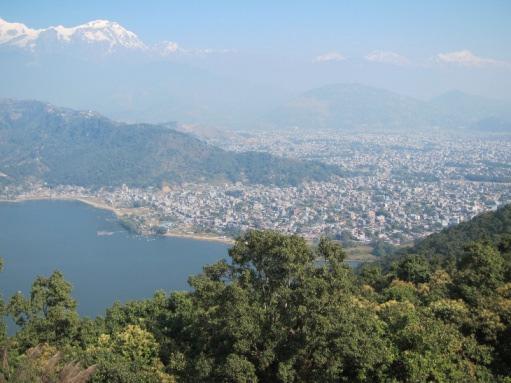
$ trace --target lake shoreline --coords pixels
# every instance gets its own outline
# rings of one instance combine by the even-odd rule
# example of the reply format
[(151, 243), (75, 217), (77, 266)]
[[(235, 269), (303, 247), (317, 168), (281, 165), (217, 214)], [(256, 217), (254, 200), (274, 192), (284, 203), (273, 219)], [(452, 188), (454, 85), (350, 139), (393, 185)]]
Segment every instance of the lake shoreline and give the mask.
[[(116, 208), (105, 203), (104, 202), (94, 198), (80, 197), (70, 197), (60, 196), (56, 197), (52, 196), (26, 196), (13, 199), (0, 199), (0, 203), (20, 203), (30, 201), (76, 201), (98, 209), (109, 211), (115, 214), (116, 218), (119, 220), (128, 214), (129, 208)], [(234, 245), (235, 239), (223, 236), (216, 236), (207, 234), (195, 233), (185, 233), (177, 231), (170, 231), (160, 236), (162, 237), (169, 237), (189, 239), (203, 241), (221, 243), (229, 245)], [(151, 235), (142, 235), (144, 236), (151, 237)]]
[[(49, 196), (28, 196), (14, 199), (0, 199), (0, 203), (20, 203), (28, 201), (76, 201), (95, 208), (112, 212), (119, 221), (125, 216), (130, 213), (131, 208), (115, 208), (95, 198), (79, 197), (65, 197), (61, 196), (57, 197)], [(169, 231), (164, 234), (158, 235), (154, 235), (140, 234), (143, 236), (148, 238), (152, 237), (156, 238), (160, 237), (175, 238), (179, 238), (231, 245), (235, 244), (235, 239), (224, 236), (213, 235), (206, 233), (190, 233), (178, 231)], [(346, 261), (365, 262), (375, 261), (374, 255), (370, 257), (364, 256), (353, 256), (348, 248)]]
[(9, 201), (0, 204), (0, 251), (4, 266), (0, 280), (0, 290), (8, 298), (20, 291), (29, 294), (33, 281), (39, 276), (49, 276), (56, 270), (60, 271), (73, 286), (73, 298), (78, 301), (78, 310), (81, 315), (93, 318), (99, 315), (104, 316), (106, 310), (116, 301), (123, 303), (152, 297), (156, 291), (162, 290), (168, 293), (191, 289), (187, 279), (202, 272), (204, 265), (213, 264), (226, 257), (229, 246), (218, 242), (159, 237), (149, 238), (131, 234), (123, 229), (111, 211), (89, 207), (85, 203), (48, 199), (13, 203)]

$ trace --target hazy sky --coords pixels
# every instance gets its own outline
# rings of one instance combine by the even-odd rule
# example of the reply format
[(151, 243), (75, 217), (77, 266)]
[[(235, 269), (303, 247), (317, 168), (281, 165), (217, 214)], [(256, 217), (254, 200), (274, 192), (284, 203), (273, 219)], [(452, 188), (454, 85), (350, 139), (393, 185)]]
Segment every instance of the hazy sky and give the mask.
[(511, 100), (511, 4), (510, 0), (452, 1), (252, 1), (100, 1), (15, 1), (1, 0), (0, 5), (0, 17), (10, 21), (22, 22), (33, 28), (41, 28), (59, 24), (71, 26), (95, 19), (107, 19), (116, 21), (135, 33), (148, 44), (170, 39), (186, 49), (211, 49), (214, 53), (205, 57), (189, 58), (192, 64), (220, 74), (264, 84), (276, 84), (284, 90), (293, 92), (333, 82), (357, 82), (383, 87), (419, 97), (427, 97), (455, 88), (469, 92)]

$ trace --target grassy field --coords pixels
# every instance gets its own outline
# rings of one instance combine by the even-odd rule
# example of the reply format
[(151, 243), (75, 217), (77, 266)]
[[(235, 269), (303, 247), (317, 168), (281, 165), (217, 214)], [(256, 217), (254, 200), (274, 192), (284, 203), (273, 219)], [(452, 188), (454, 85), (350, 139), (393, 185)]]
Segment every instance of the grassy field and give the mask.
[(374, 261), (378, 258), (371, 254), (372, 250), (371, 246), (364, 244), (356, 245), (348, 247), (343, 247), (347, 255), (347, 260), (368, 261)]

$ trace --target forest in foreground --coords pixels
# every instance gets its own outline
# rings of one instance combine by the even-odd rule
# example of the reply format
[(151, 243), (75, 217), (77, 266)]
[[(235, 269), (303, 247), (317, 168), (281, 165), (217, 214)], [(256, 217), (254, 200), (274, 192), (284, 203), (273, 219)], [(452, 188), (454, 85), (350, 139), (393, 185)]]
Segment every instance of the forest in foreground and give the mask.
[(312, 247), (300, 236), (288, 236), (272, 231), (249, 231), (239, 237), (229, 251), (229, 258), (204, 267), (203, 272), (189, 278), (190, 292), (158, 292), (150, 299), (114, 305), (101, 317), (91, 319), (78, 316), (71, 286), (60, 272), (35, 279), (29, 297), (19, 293), (1, 303), (4, 317), (10, 317), (19, 326), (16, 334), (8, 337), (4, 319), (1, 333), (0, 382), (109, 382), (116, 383), (149, 382), (511, 382), (511, 204), (422, 240), (409, 249), (353, 270), (344, 263), (345, 253), (340, 245), (325, 238)]

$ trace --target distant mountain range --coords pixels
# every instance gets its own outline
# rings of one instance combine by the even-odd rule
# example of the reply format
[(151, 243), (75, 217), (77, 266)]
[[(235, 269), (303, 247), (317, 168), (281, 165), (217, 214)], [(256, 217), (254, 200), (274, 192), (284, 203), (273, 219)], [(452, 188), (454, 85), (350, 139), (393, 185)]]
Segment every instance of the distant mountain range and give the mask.
[(247, 90), (245, 85), (216, 75), (193, 64), (194, 60), (204, 60), (217, 54), (229, 55), (222, 50), (195, 48), (184, 48), (171, 41), (162, 41), (149, 45), (133, 32), (116, 22), (107, 20), (96, 20), (72, 27), (56, 26), (40, 29), (0, 19), (0, 97), (9, 98), (46, 100), (57, 105), (97, 110), (114, 119), (131, 122), (146, 122), (157, 123), (170, 120), (219, 126), (231, 125), (233, 120), (258, 104)]
[[(444, 129), (468, 128), (479, 131), (480, 121), (485, 121), (483, 130), (488, 133), (493, 129), (488, 122), (501, 121), (497, 130), (501, 131), (511, 120), (511, 106), (498, 101), (454, 91), (426, 101), (358, 84), (334, 84), (311, 90), (290, 99), (289, 92), (250, 82), (250, 73), (242, 80), (216, 75), (200, 66), (192, 57), (204, 59), (216, 51), (209, 49), (187, 49), (170, 40), (149, 44), (117, 22), (106, 20), (96, 20), (72, 27), (59, 26), (37, 29), (15, 22), (0, 19), (0, 97), (29, 98), (48, 100), (56, 104), (98, 110), (117, 120), (155, 123), (171, 120), (217, 128), (251, 129), (260, 128), (281, 129), (295, 126), (315, 129), (326, 128), (352, 130), (399, 130), (414, 131), (436, 127)], [(229, 50), (219, 50), (227, 55)]]
[(484, 132), (497, 133), (502, 133), (511, 132), (511, 119), (506, 120), (495, 117), (491, 117), (480, 120), (471, 126), (472, 131)]
[(236, 153), (223, 150), (205, 143), (187, 134), (176, 131), (167, 125), (129, 124), (115, 122), (96, 113), (71, 110), (36, 101), (0, 100), (0, 181), (40, 180), (53, 185), (66, 184), (89, 186), (114, 186), (124, 184), (135, 186), (159, 186), (163, 183), (175, 183), (196, 181), (221, 182), (225, 181), (281, 185), (294, 185), (306, 180), (324, 180), (333, 175), (343, 175), (340, 168), (316, 162), (304, 162), (277, 157), (264, 153), (254, 152)]
[[(428, 101), (423, 101), (388, 91), (358, 84), (334, 84), (308, 91), (270, 112), (262, 121), (262, 126), (274, 128), (297, 127), (310, 129), (327, 128), (345, 130), (398, 130), (415, 131), (437, 127), (442, 128), (459, 128), (472, 129), (482, 120), (487, 121), (486, 131), (492, 131), (489, 121), (511, 121), (511, 106), (499, 101), (493, 100), (456, 91), (450, 92)], [(502, 131), (503, 122), (495, 129)]]

